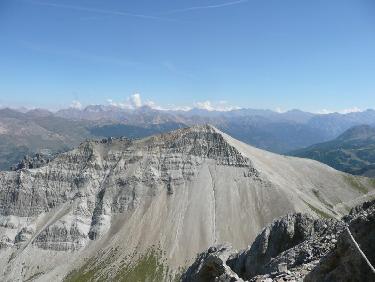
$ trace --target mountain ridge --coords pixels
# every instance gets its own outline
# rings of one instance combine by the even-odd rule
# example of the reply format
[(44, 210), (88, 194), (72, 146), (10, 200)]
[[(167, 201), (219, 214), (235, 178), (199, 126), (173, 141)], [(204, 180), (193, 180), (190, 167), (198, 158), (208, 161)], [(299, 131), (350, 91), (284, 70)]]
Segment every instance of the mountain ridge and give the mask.
[(11, 172), (0, 172), (0, 267), (2, 280), (26, 279), (38, 274), (39, 279), (60, 281), (70, 277), (103, 279), (119, 275), (126, 270), (127, 276), (135, 268), (153, 261), (160, 267), (149, 268), (151, 278), (162, 274), (151, 271), (163, 269), (162, 280), (175, 275), (194, 258), (195, 254), (216, 243), (230, 242), (237, 248), (244, 248), (265, 225), (277, 217), (292, 212), (306, 212), (316, 217), (322, 216), (337, 217), (346, 213), (348, 208), (367, 199), (374, 193), (374, 183), (368, 179), (351, 177), (315, 161), (283, 156), (260, 150), (236, 140), (212, 126), (202, 125), (141, 139), (132, 140), (124, 138), (85, 141), (75, 149), (57, 156), (47, 164), (35, 169), (23, 169)]
[(345, 140), (346, 139), (362, 139), (373, 138), (375, 135), (375, 129), (373, 126), (367, 125), (358, 125), (360, 126), (355, 126), (349, 129), (342, 134), (337, 137), (337, 139)]
[(357, 113), (339, 114), (314, 114), (296, 110), (280, 113), (269, 110), (241, 109), (222, 112), (199, 109), (188, 111), (170, 111), (154, 109), (148, 106), (132, 109), (124, 109), (109, 105), (92, 105), (82, 109), (71, 108), (53, 112), (41, 109), (25, 110), (0, 109), (0, 169), (8, 169), (18, 163), (27, 154), (32, 155), (43, 150), (49, 150), (53, 154), (71, 149), (87, 138), (122, 137), (140, 138), (172, 130), (179, 128), (209, 123), (232, 136), (242, 141), (262, 149), (278, 153), (285, 153), (334, 139), (350, 127), (361, 124), (375, 124), (375, 111), (371, 110)]
[(332, 141), (313, 145), (309, 147), (295, 151), (290, 153), (290, 155), (307, 158), (318, 160), (331, 166), (339, 170), (356, 175), (361, 175), (375, 177), (375, 129), (368, 125), (359, 125), (349, 129)]

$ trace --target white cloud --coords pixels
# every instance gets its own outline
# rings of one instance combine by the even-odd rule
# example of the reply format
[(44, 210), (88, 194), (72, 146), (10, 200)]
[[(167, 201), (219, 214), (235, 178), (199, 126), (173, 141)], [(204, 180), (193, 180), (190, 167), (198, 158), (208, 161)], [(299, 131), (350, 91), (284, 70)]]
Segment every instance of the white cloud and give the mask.
[(134, 108), (138, 108), (142, 106), (142, 101), (141, 97), (139, 93), (136, 93), (132, 95), (131, 96), (129, 100), (131, 104)]
[(192, 109), (192, 107), (190, 106), (184, 106), (172, 104), (167, 104), (169, 105), (163, 106), (157, 105), (157, 104), (151, 101), (147, 101), (149, 102), (146, 102), (146, 105), (154, 109), (164, 111), (188, 111)]
[(118, 102), (114, 101), (111, 99), (107, 99), (107, 102), (112, 106), (124, 109), (136, 109), (141, 107), (145, 105), (147, 105), (142, 103), (141, 95), (138, 93), (134, 93), (134, 94), (127, 98), (126, 98), (124, 102)]
[(144, 106), (148, 106), (149, 107), (156, 110), (165, 111), (171, 109), (168, 107), (163, 107), (157, 104), (154, 101), (148, 100), (143, 103)]
[(112, 106), (124, 109), (134, 110), (143, 106), (147, 106), (153, 109), (162, 111), (171, 110), (189, 110), (192, 108), (190, 107), (180, 107), (172, 105), (168, 105), (167, 107), (163, 107), (159, 105), (153, 101), (149, 100), (143, 101), (141, 96), (139, 93), (135, 93), (129, 97), (126, 98), (124, 102), (116, 102), (111, 99), (107, 99), (107, 102)]
[(201, 109), (209, 111), (232, 111), (230, 110), (240, 109), (240, 107), (230, 105), (227, 101), (212, 102), (207, 100), (208, 101), (198, 102), (194, 105), (199, 109)]
[(177, 106), (173, 105), (168, 109), (176, 111), (188, 111), (192, 110), (192, 107), (188, 106)]
[(138, 92), (129, 97), (123, 102), (117, 102), (110, 99), (106, 100), (111, 106), (118, 107), (124, 109), (128, 109), (133, 110), (139, 108), (143, 106), (147, 106), (153, 109), (157, 110), (166, 111), (170, 110), (171, 111), (188, 111), (195, 107), (195, 108), (202, 109), (209, 111), (228, 111), (237, 109), (241, 108), (236, 106), (231, 105), (226, 101), (213, 102), (209, 101), (197, 102), (192, 106), (182, 105), (175, 105), (171, 104), (164, 106), (162, 106), (150, 100), (143, 101), (141, 96)]
[(73, 100), (71, 104), (70, 105), (71, 108), (78, 109), (82, 109), (82, 105), (80, 101), (76, 100)]
[(126, 109), (130, 109), (130, 105), (127, 104), (122, 102), (116, 102), (111, 99), (107, 99), (107, 103), (108, 102), (110, 106)]
[(213, 106), (212, 106), (210, 101), (204, 101), (202, 102), (197, 102), (196, 105), (197, 108), (206, 110), (211, 111), (215, 110), (214, 109)]
[(315, 113), (320, 114), (330, 114), (335, 112), (327, 109), (323, 109), (318, 111)]
[(359, 108), (357, 107), (353, 107), (351, 108), (345, 109), (339, 112), (340, 113), (345, 114), (358, 112), (362, 112), (363, 111)]
[(281, 107), (278, 107), (274, 110), (278, 113), (284, 113), (288, 111), (282, 109)]
[(319, 114), (330, 114), (335, 113), (346, 114), (358, 112), (362, 112), (363, 110), (357, 107), (351, 107), (353, 108), (349, 108), (337, 111), (327, 110), (329, 109), (323, 109), (317, 112)]
[(154, 102), (150, 100), (146, 100), (143, 104), (145, 106), (147, 106), (151, 108), (156, 108), (154, 109), (158, 108), (162, 108), (159, 106)]

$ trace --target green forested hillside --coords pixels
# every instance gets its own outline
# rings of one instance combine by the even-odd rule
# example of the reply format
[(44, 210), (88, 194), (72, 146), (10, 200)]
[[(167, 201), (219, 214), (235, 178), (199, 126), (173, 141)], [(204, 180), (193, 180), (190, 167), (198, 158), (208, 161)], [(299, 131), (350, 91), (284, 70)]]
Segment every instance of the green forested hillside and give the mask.
[(348, 130), (337, 138), (331, 141), (314, 145), (303, 149), (291, 152), (290, 155), (317, 160), (339, 170), (353, 174), (369, 176), (375, 177), (375, 128), (367, 125), (362, 125), (360, 126), (356, 126)]

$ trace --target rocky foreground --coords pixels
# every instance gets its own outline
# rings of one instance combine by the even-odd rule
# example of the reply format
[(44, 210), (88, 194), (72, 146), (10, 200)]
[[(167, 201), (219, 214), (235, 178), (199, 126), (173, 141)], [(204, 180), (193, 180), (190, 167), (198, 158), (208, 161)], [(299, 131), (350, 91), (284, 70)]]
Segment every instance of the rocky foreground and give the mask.
[[(375, 281), (375, 273), (371, 266), (375, 264), (375, 200), (358, 206), (351, 211), (349, 215), (344, 217), (340, 220), (332, 219), (315, 219), (308, 215), (299, 213), (291, 214), (277, 219), (265, 228), (248, 249), (238, 252), (228, 245), (219, 245), (211, 247), (199, 255), (193, 265), (189, 267), (183, 278), (184, 282), (213, 281), (229, 282), (240, 281), (268, 282), (276, 281)], [(365, 258), (356, 247), (356, 242), (364, 253)], [(368, 264), (365, 257), (369, 260)]]

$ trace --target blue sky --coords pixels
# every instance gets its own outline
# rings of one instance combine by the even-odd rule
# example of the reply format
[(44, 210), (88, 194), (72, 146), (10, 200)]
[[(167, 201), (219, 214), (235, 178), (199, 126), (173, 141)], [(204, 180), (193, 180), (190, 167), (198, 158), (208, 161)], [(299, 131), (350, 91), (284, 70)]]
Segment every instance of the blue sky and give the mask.
[(56, 109), (68, 106), (75, 100), (83, 104), (107, 104), (109, 99), (116, 103), (124, 102), (135, 92), (140, 93), (143, 101), (151, 101), (163, 107), (185, 106), (218, 107), (234, 106), (255, 108), (286, 109), (296, 108), (311, 111), (375, 108), (375, 2), (371, 0), (313, 0), (309, 1), (269, 0), (225, 0), (173, 1), (139, 0), (135, 1), (105, 0), (0, 0), (0, 106), (36, 106)]

